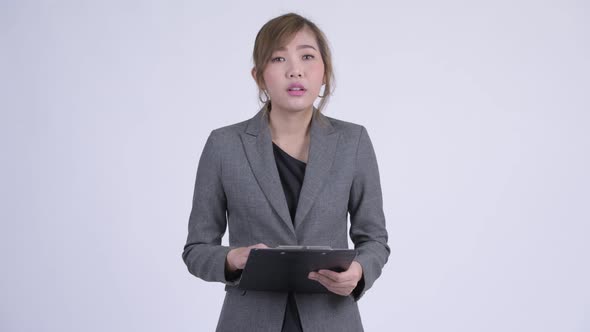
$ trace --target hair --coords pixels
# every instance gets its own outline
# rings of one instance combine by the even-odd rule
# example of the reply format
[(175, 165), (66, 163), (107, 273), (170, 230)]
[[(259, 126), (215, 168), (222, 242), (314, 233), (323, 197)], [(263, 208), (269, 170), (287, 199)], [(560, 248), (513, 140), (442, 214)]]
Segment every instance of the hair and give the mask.
[(313, 22), (295, 13), (288, 13), (272, 19), (263, 25), (256, 36), (253, 53), (253, 58), (254, 68), (257, 74), (256, 81), (258, 88), (258, 96), (263, 105), (264, 114), (271, 110), (271, 102), (267, 97), (267, 101), (261, 100), (264, 93), (263, 89), (261, 88), (264, 84), (264, 79), (262, 74), (266, 68), (275, 50), (288, 44), (297, 33), (305, 28), (309, 28), (314, 33), (324, 65), (324, 82), (325, 80), (324, 92), (318, 107), (318, 112), (322, 112), (333, 93), (333, 88), (335, 79), (333, 70), (331, 53), (326, 36)]

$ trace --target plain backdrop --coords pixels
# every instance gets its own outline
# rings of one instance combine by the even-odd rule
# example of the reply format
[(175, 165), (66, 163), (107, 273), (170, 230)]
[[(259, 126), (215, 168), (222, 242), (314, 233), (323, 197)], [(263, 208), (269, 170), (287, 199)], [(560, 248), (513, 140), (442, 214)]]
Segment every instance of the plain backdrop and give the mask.
[(378, 156), (391, 255), (382, 275), (359, 303), (366, 331), (442, 332), (590, 331), (590, 132), (590, 9), (586, 1), (245, 1), (0, 1), (0, 200), (0, 331), (214, 331), (224, 295), (223, 285), (205, 282), (191, 275), (182, 260), (197, 164), (210, 130), (250, 118), (260, 107), (251, 73), (253, 41), (262, 24), (274, 17), (292, 10), (315, 21), (328, 37), (334, 55), (336, 90), (326, 115), (366, 126)]

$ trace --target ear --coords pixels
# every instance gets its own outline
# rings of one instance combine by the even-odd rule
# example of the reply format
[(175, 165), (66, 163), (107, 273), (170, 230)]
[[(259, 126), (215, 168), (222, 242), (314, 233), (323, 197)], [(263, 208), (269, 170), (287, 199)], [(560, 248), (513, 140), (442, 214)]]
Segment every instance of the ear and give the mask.
[[(256, 83), (258, 84), (256, 80), (257, 80), (257, 72), (255, 68), (253, 67), (251, 71), (251, 74)], [(266, 88), (263, 86), (259, 87), (264, 90)]]

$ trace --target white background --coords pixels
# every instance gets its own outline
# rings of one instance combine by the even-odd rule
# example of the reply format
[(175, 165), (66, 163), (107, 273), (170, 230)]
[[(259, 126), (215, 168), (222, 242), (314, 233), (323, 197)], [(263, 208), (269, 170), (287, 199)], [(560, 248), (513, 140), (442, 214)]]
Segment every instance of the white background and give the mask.
[(258, 109), (256, 87), (249, 73), (254, 37), (266, 20), (294, 10), (316, 22), (325, 32), (333, 49), (337, 83), (335, 94), (325, 114), (367, 127), (378, 157), (392, 255), (381, 277), (359, 303), (366, 331), (431, 332), (590, 331), (590, 175), (590, 63), (590, 9), (585, 1), (238, 1), (0, 1), (0, 146), (1, 150), (0, 331), (214, 331), (224, 294), (222, 285), (205, 282), (189, 274), (181, 258), (186, 235), (197, 162), (210, 130), (250, 118)]

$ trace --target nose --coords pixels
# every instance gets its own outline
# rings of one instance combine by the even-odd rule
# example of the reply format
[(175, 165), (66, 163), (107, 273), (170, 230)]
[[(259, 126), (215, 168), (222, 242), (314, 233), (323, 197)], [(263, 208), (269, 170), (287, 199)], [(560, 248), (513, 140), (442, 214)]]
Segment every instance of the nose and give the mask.
[(302, 76), (302, 74), (301, 65), (297, 63), (292, 63), (291, 67), (289, 69), (288, 73), (290, 78), (301, 78)]

